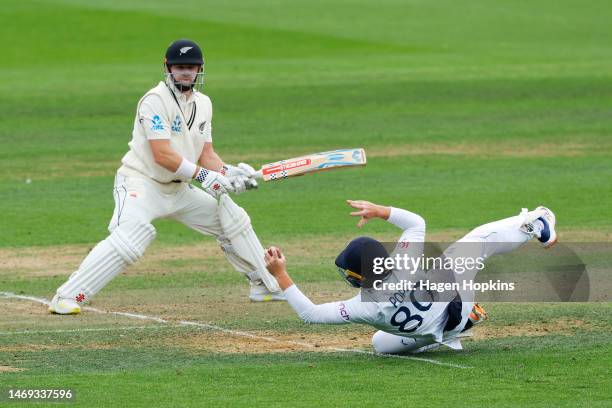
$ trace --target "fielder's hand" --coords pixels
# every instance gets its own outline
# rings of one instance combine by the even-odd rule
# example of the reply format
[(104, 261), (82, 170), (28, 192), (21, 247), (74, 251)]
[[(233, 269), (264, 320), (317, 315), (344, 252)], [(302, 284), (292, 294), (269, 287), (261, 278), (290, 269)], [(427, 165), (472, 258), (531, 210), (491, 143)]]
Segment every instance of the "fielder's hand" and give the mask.
[(236, 167), (225, 163), (220, 171), (222, 175), (226, 176), (234, 188), (235, 194), (240, 194), (249, 189), (255, 189), (258, 185), (255, 179), (256, 171), (249, 165), (245, 163), (239, 163)]
[(388, 219), (390, 214), (390, 207), (387, 207), (375, 204), (368, 201), (360, 200), (347, 200), (347, 203), (352, 207), (359, 210), (350, 213), (351, 216), (356, 216), (361, 217), (356, 227), (360, 228), (364, 226), (369, 220), (373, 218), (377, 218)]
[(220, 173), (202, 168), (200, 170), (195, 178), (198, 181), (200, 181), (203, 189), (214, 198), (218, 198), (220, 195), (231, 192), (234, 192), (234, 188), (228, 179)]
[(286, 274), (286, 261), (284, 256), (282, 252), (279, 248), (273, 246), (266, 250), (264, 257), (265, 263), (268, 270), (274, 277), (278, 279), (282, 275)]

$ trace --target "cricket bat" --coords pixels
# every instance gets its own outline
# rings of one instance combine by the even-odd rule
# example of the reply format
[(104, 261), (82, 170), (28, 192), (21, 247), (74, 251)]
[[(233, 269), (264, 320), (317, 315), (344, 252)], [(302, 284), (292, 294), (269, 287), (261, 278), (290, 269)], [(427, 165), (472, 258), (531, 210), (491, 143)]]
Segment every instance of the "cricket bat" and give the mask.
[(264, 165), (256, 174), (256, 178), (266, 181), (271, 181), (280, 180), (326, 170), (336, 169), (348, 167), (362, 166), (366, 166), (366, 155), (364, 149), (360, 148), (342, 149), (308, 155), (284, 160)]

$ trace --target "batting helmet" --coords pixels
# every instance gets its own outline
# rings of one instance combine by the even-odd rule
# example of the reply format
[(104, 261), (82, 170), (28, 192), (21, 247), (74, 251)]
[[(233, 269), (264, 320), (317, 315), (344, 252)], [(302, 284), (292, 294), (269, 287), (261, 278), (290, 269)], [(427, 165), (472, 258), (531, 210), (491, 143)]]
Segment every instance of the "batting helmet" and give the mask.
[[(180, 39), (170, 44), (165, 53), (164, 64), (166, 68), (166, 75), (168, 75), (176, 87), (182, 91), (186, 91), (195, 87), (198, 89), (202, 87), (204, 82), (204, 72), (203, 68), (204, 62), (202, 51), (198, 44), (191, 40), (185, 39)], [(172, 76), (170, 68), (173, 65), (199, 65), (200, 69), (194, 81), (190, 84), (186, 84), (179, 82)]]
[(167, 65), (176, 65), (180, 64), (189, 65), (203, 65), (204, 63), (202, 52), (198, 44), (193, 41), (186, 39), (181, 39), (173, 42), (167, 49), (164, 62)]

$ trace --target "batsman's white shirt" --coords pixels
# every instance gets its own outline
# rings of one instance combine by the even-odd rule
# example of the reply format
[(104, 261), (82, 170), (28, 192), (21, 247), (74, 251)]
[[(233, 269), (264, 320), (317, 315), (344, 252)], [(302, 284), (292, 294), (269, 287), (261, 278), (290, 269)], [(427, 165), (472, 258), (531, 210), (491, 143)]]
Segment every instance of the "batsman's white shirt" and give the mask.
[[(212, 105), (209, 97), (195, 90), (189, 98), (177, 91), (174, 85), (160, 82), (157, 86), (148, 91), (139, 101), (135, 118), (132, 139), (129, 143), (130, 150), (123, 158), (119, 173), (132, 176), (143, 175), (161, 183), (168, 183), (179, 178), (172, 172), (155, 163), (149, 140), (169, 139), (171, 147), (179, 154), (193, 163), (197, 163), (205, 144), (212, 141)], [(181, 181), (191, 181), (185, 179)]]
[[(363, 301), (361, 294), (347, 300), (315, 305), (294, 285), (284, 291), (288, 302), (302, 320), (308, 323), (338, 324), (351, 323), (367, 324), (385, 332), (396, 335), (416, 339), (422, 344), (441, 343), (453, 348), (461, 348), (460, 343), (455, 337), (465, 325), (473, 303), (465, 302), (462, 306), (462, 322), (451, 332), (443, 332), (448, 319), (447, 307), (449, 302), (438, 302), (420, 303), (411, 301), (409, 293), (405, 291), (396, 293), (393, 302), (367, 302)], [(392, 208), (389, 221), (404, 230), (399, 243), (408, 242), (415, 244), (416, 250), (420, 250), (418, 243), (423, 243), (425, 239), (425, 222), (420, 216), (402, 209)]]

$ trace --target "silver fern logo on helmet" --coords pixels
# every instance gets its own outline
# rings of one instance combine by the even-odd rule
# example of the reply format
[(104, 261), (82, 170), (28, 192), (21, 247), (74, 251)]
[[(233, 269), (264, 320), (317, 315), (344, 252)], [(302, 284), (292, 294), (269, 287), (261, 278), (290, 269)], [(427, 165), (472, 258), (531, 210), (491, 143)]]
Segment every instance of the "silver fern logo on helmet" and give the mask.
[(194, 47), (189, 46), (188, 47), (184, 47), (180, 48), (180, 54), (178, 55), (183, 55), (187, 53), (187, 52), (193, 48)]

